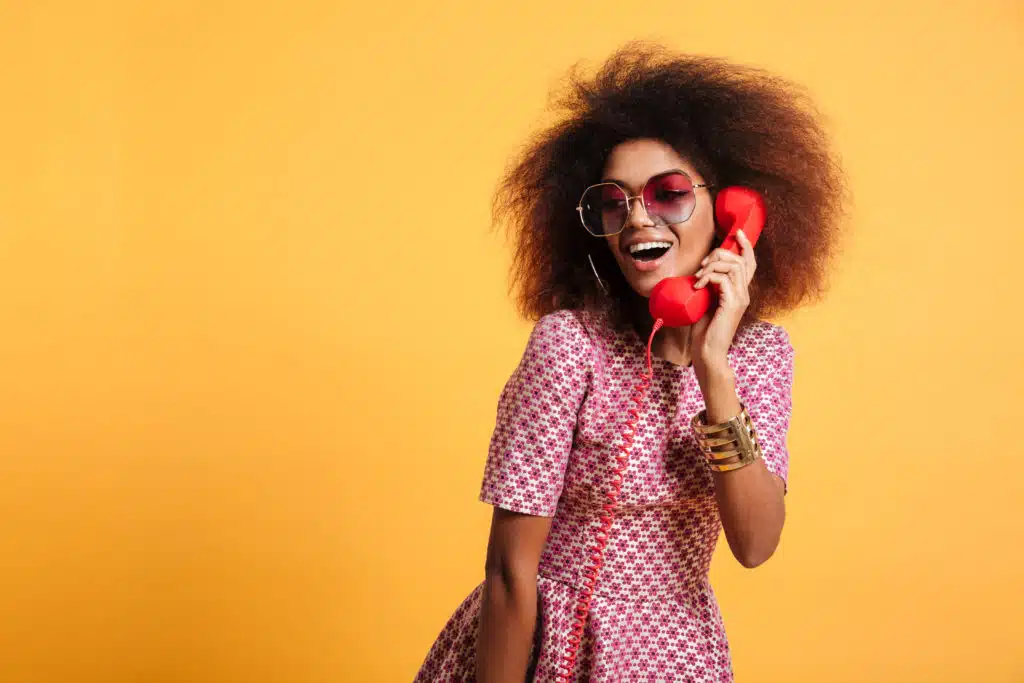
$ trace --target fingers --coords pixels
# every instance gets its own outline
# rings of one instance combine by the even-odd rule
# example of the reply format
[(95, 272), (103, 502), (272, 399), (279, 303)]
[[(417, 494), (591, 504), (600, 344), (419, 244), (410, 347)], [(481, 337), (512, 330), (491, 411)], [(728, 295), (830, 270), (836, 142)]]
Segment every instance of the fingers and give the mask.
[[(753, 245), (742, 231), (737, 231), (737, 241), (740, 247), (741, 253), (737, 254), (730, 250), (719, 248), (714, 250), (701, 262), (702, 270), (707, 270), (709, 265), (720, 261), (742, 264), (744, 268), (744, 278), (747, 285), (752, 280), (756, 267), (756, 260), (753, 249)], [(698, 277), (702, 274), (699, 270)]]
[(739, 229), (736, 236), (741, 249), (741, 256), (747, 264), (747, 272), (751, 279), (756, 269), (756, 262), (753, 245), (743, 231)]
[(746, 274), (746, 263), (743, 258), (730, 252), (726, 252), (722, 255), (711, 254), (708, 258), (707, 263), (694, 274), (698, 279), (696, 284), (698, 288), (704, 286), (708, 281), (707, 276), (712, 273), (721, 273), (729, 275), (738, 286), (745, 287), (749, 280)]
[[(726, 307), (731, 308), (733, 304), (737, 302), (738, 298), (735, 284), (728, 274), (717, 272), (712, 272), (707, 274), (701, 279), (711, 284), (717, 285), (720, 304)], [(700, 288), (704, 286), (698, 282), (696, 288)]]
[(744, 264), (721, 261), (710, 262), (709, 265), (697, 271), (695, 275), (698, 279), (695, 285), (696, 288), (700, 288), (706, 285), (710, 280), (711, 274), (723, 274), (727, 276), (735, 283), (739, 285), (744, 282)]
[(749, 293), (746, 282), (743, 278), (741, 267), (735, 264), (722, 265), (715, 263), (704, 269), (704, 273), (695, 284), (696, 289), (704, 288), (708, 283), (717, 285), (719, 290), (719, 298), (726, 307), (737, 306), (745, 307), (749, 304)]
[(701, 263), (702, 267), (705, 267), (710, 264), (719, 261), (724, 261), (734, 263), (745, 263), (744, 258), (738, 254), (726, 249), (718, 248), (711, 252)]

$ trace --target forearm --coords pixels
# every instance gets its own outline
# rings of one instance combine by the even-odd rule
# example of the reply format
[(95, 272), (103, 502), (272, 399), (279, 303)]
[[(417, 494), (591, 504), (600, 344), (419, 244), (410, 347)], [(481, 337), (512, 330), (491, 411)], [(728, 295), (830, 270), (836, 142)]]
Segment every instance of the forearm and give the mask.
[[(751, 567), (761, 564), (773, 554), (778, 544), (784, 522), (785, 510), (782, 484), (766, 467), (763, 460), (759, 459), (750, 465), (725, 473), (713, 473), (717, 503), (726, 538), (733, 553), (744, 566)], [(734, 375), (725, 361), (710, 367), (698, 369), (698, 377), (704, 394), (708, 421), (712, 424), (723, 422), (739, 414), (742, 408), (736, 392)]]
[(521, 683), (525, 678), (532, 646), (537, 613), (537, 595), (536, 576), (518, 579), (496, 571), (488, 574), (484, 584), (477, 645), (477, 683)]

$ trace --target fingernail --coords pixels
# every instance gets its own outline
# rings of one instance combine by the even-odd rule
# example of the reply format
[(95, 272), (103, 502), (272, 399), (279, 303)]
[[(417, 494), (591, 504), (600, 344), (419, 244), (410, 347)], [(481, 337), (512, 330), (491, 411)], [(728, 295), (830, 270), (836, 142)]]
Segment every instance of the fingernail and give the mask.
[(699, 269), (695, 274), (695, 277), (699, 278), (701, 277), (703, 273), (703, 269)]
[(702, 261), (701, 264), (702, 266), (706, 266), (709, 259), (709, 257), (705, 257)]

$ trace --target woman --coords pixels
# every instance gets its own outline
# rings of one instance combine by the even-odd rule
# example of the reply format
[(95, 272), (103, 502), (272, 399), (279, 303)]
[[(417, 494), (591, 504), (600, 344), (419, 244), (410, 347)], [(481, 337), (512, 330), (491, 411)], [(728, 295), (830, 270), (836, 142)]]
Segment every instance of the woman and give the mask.
[[(762, 319), (791, 309), (821, 291), (842, 207), (842, 178), (816, 116), (799, 89), (758, 70), (631, 45), (613, 56), (592, 79), (573, 77), (560, 121), (535, 140), (504, 179), (495, 212), (516, 230), (513, 276), (521, 311), (537, 320), (521, 362), (501, 393), (480, 499), (494, 506), (483, 582), (453, 615), (430, 651), (416, 681), (560, 681), (587, 572), (635, 388), (647, 371), (645, 342), (652, 328), (645, 298), (663, 277), (696, 274), (699, 287), (714, 287), (718, 303), (694, 326), (662, 329), (653, 339), (653, 379), (644, 399), (593, 599), (569, 681), (732, 681), (730, 650), (707, 570), (721, 529), (736, 560), (754, 568), (773, 555), (782, 533), (788, 462), (786, 435), (790, 419), (793, 351), (785, 330)], [(729, 185), (746, 185), (762, 193), (769, 217), (756, 248), (741, 234), (739, 255), (716, 247), (722, 241), (714, 222), (715, 191)], [(714, 428), (731, 439), (732, 457), (718, 460), (720, 447), (697, 437)]]

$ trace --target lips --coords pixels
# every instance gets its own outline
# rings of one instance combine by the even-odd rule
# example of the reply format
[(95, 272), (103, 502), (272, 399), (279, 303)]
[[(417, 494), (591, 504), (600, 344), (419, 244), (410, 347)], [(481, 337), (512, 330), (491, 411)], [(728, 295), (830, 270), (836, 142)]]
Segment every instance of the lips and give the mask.
[(648, 272), (656, 270), (664, 263), (666, 258), (675, 246), (673, 242), (655, 234), (635, 234), (627, 241), (621, 243), (620, 248), (627, 261), (637, 272)]
[(667, 241), (650, 241), (648, 242), (635, 242), (627, 248), (628, 253), (635, 259), (645, 261), (656, 259), (661, 256), (671, 248), (671, 242)]
[(635, 248), (631, 251), (627, 248), (625, 249), (627, 260), (638, 272), (650, 272), (658, 269), (667, 259), (674, 248), (673, 244), (662, 241), (654, 241), (655, 247), (651, 247), (645, 246), (651, 243), (634, 243), (645, 245), (644, 248)]

